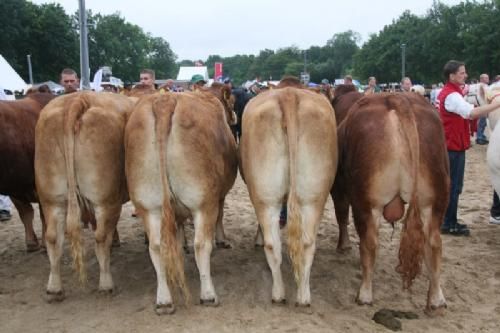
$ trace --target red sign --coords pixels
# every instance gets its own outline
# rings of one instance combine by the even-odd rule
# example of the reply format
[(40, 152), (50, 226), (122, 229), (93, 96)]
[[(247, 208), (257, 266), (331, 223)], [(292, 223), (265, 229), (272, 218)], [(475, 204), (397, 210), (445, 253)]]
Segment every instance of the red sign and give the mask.
[(221, 62), (216, 62), (214, 66), (215, 66), (214, 75), (214, 80), (217, 80), (215, 81), (221, 80), (221, 79), (223, 75), (223, 63)]

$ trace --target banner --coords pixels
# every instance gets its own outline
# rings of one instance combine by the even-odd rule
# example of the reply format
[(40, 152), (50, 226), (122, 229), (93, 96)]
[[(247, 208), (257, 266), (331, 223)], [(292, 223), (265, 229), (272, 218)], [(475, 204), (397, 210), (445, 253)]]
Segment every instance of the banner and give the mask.
[(213, 65), (215, 66), (214, 75), (214, 80), (217, 81), (221, 81), (223, 76), (223, 63), (221, 62), (217, 62)]

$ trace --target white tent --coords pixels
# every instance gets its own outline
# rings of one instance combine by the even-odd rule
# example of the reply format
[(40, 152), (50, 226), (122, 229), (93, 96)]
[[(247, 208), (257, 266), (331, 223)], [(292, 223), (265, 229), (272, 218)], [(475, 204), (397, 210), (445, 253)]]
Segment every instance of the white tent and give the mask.
[(181, 66), (178, 73), (177, 78), (178, 81), (190, 81), (193, 75), (198, 74), (203, 76), (204, 80), (208, 82), (209, 77), (208, 75), (208, 71), (206, 66), (192, 66), (194, 67), (186, 66)]
[(26, 90), (27, 86), (25, 82), (18, 74), (10, 65), (0, 53), (0, 86), (4, 89), (15, 91), (15, 90), (19, 91)]

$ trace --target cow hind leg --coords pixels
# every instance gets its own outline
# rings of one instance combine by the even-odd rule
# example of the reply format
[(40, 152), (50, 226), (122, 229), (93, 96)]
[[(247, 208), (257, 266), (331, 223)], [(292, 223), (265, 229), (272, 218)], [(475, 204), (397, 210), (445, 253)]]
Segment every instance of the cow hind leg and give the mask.
[(349, 212), (349, 203), (348, 199), (345, 195), (340, 193), (332, 192), (332, 199), (333, 199), (336, 218), (339, 228), (339, 237), (336, 251), (339, 253), (345, 253), (351, 250), (351, 245), (348, 232)]
[(23, 224), (25, 229), (25, 240), (27, 252), (31, 252), (38, 251), (40, 248), (38, 240), (33, 227), (34, 211), (31, 203), (24, 201), (18, 200), (15, 198), (11, 198), (14, 205), (18, 211)]
[(113, 292), (114, 286), (110, 268), (110, 257), (111, 247), (114, 239), (114, 235), (116, 232), (116, 227), (121, 211), (121, 205), (114, 207), (96, 207), (95, 210), (96, 219), (97, 223), (95, 233), (95, 250), (100, 269), (99, 286), (99, 291), (103, 293), (106, 292)]
[(256, 211), (258, 220), (264, 241), (264, 249), (267, 261), (271, 271), (273, 280), (272, 293), (272, 302), (276, 304), (282, 304), (286, 303), (285, 290), (282, 276), (281, 267), (282, 258), (279, 221), (279, 216), (281, 208), (281, 203), (271, 206), (256, 206)]
[(175, 312), (175, 307), (172, 301), (170, 290), (167, 283), (166, 272), (166, 263), (162, 259), (160, 251), (161, 247), (161, 210), (160, 209), (153, 211), (145, 211), (142, 216), (149, 241), (149, 253), (155, 269), (157, 278), (157, 294), (156, 298), (155, 311), (158, 315), (167, 314), (171, 314)]
[(310, 306), (311, 301), (310, 286), (310, 273), (314, 257), (316, 246), (316, 238), (318, 226), (322, 215), (322, 205), (306, 205), (301, 208), (303, 234), (302, 235), (304, 250), (304, 263), (302, 275), (299, 284), (297, 294), (297, 305), (302, 306)]
[(373, 301), (372, 284), (374, 268), (378, 245), (378, 221), (381, 215), (378, 218), (374, 216), (372, 212), (358, 211), (358, 213), (354, 212), (354, 218), (360, 239), (360, 246), (359, 244), (362, 270), (362, 281), (356, 300), (359, 305), (371, 305)]
[(444, 217), (444, 212), (440, 214), (432, 214), (432, 218), (432, 220), (425, 217), (430, 214), (421, 214), (424, 222), (425, 245), (424, 250), (424, 258), (429, 276), (429, 287), (427, 299), (426, 313), (431, 316), (440, 315), (447, 306), (440, 284), (440, 273), (442, 249), (442, 245), (440, 233), (440, 224)]
[(63, 251), (64, 236), (65, 230), (66, 208), (64, 204), (62, 205), (46, 205), (44, 208), (47, 226), (46, 237), (46, 243), (50, 266), (50, 273), (46, 291), (47, 297), (46, 301), (50, 303), (62, 301), (64, 297), (60, 273), (60, 264)]
[(219, 305), (219, 301), (212, 281), (210, 267), (210, 257), (213, 245), (212, 245), (214, 229), (219, 213), (219, 205), (214, 205), (215, 209), (198, 212), (193, 215), (195, 228), (194, 243), (195, 258), (200, 276), (200, 302), (202, 305), (215, 306)]
[(224, 231), (223, 222), (224, 204), (224, 200), (221, 200), (219, 204), (219, 211), (217, 219), (216, 232), (216, 247), (219, 248), (227, 249), (232, 248), (230, 244), (227, 240)]

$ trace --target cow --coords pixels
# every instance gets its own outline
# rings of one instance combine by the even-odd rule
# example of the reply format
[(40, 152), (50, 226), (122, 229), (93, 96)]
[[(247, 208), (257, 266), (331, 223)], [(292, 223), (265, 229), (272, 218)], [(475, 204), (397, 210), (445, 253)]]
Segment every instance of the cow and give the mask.
[(236, 116), (232, 109), (229, 87), (214, 83), (210, 88), (202, 88), (194, 92), (158, 94), (144, 97), (138, 102), (127, 124), (125, 133), (126, 173), (130, 197), (143, 221), (149, 240), (149, 251), (157, 276), (157, 291), (155, 311), (158, 315), (175, 313), (170, 288), (179, 286), (187, 304), (190, 298), (184, 276), (183, 257), (176, 240), (181, 238), (185, 218), (191, 217), (195, 226), (194, 245), (195, 259), (200, 275), (200, 304), (217, 306), (219, 301), (212, 282), (210, 267), (210, 257), (214, 232), (217, 244), (224, 243), (225, 239), (222, 228), (223, 209), (225, 196), (233, 185), (237, 174), (237, 164), (236, 143), (228, 125), (235, 124)]
[[(19, 214), (24, 226), (26, 247), (28, 252), (38, 251), (40, 244), (34, 231), (33, 224), (34, 213), (31, 203), (39, 201), (35, 189), (34, 161), (35, 141), (35, 128), (40, 112), (45, 105), (55, 97), (52, 93), (31, 91), (29, 95), (22, 100), (14, 101), (0, 101), (0, 157), (0, 194), (10, 196)], [(43, 214), (41, 214), (42, 221), (43, 225)], [(43, 229), (42, 238), (43, 242)]]
[(340, 210), (343, 214), (336, 213), (339, 225), (347, 225), (348, 212), (351, 205), (356, 229), (360, 239), (359, 245), (362, 270), (362, 282), (356, 299), (359, 304), (373, 304), (372, 280), (378, 242), (378, 227), (383, 220), (393, 223), (402, 219), (403, 223), (397, 271), (401, 274), (404, 288), (408, 289), (420, 271), (423, 258), (429, 272), (430, 281), (426, 309), (427, 314), (440, 313), (447, 305), (440, 286), (441, 246), (440, 227), (447, 208), (450, 187), (449, 168), (443, 129), (439, 118), (433, 107), (422, 97), (415, 94), (386, 93), (365, 96), (354, 103), (338, 128), (339, 152), (339, 168), (333, 191), (335, 210)]
[(298, 305), (309, 306), (311, 300), (309, 284), (310, 272), (315, 250), (316, 233), (329, 192), (334, 180), (337, 164), (336, 122), (331, 103), (322, 95), (303, 88), (299, 81), (291, 79), (281, 81), (277, 88), (259, 94), (249, 102), (243, 114), (242, 133), (240, 144), (240, 172), (246, 183), (263, 235), (265, 254), (273, 276), (272, 303), (286, 303), (284, 286), (280, 268), (282, 259), (279, 232), (279, 214), (283, 203), (287, 202), (288, 218), (288, 247), (298, 288), (296, 300)]
[[(498, 124), (500, 120), (500, 106), (499, 109), (489, 113), (488, 117), (491, 134), (490, 135), (490, 140), (487, 151), (487, 161), (493, 186), (497, 194), (500, 193), (500, 128)], [(487, 103), (500, 103), (500, 82), (492, 85), (488, 90), (483, 90), (480, 95), (482, 100), (487, 101)]]
[(46, 245), (50, 263), (50, 273), (47, 288), (47, 302), (62, 301), (64, 296), (60, 274), (60, 262), (62, 254), (65, 231), (70, 239), (74, 266), (82, 282), (86, 281), (86, 276), (81, 239), (81, 229), (80, 218), (82, 210), (89, 210), (98, 222), (95, 232), (95, 249), (100, 268), (99, 291), (104, 293), (113, 291), (114, 286), (110, 270), (110, 248), (123, 203), (128, 202), (124, 168), (124, 150), (123, 139), (126, 120), (134, 104), (128, 97), (117, 94), (99, 93), (84, 91), (61, 96), (47, 105), (42, 112), (36, 127), (35, 136), (35, 178), (39, 197), (47, 223)]

